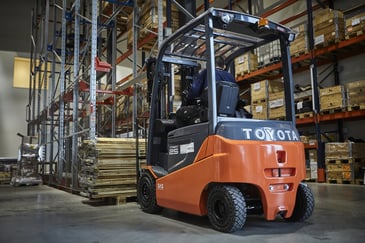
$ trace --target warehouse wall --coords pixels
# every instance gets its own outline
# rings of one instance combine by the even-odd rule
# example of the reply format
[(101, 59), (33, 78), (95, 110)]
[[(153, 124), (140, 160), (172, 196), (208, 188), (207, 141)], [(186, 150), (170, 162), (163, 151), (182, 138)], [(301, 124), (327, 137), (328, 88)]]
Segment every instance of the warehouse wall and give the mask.
[(20, 143), (20, 138), (16, 135), (18, 132), (26, 134), (25, 109), (26, 105), (28, 102), (28, 89), (14, 88), (12, 87), (13, 77), (13, 64), (15, 55), (25, 57), (25, 55), (21, 53), (0, 51), (0, 80), (1, 84), (0, 93), (0, 157), (17, 157), (18, 152), (18, 147)]

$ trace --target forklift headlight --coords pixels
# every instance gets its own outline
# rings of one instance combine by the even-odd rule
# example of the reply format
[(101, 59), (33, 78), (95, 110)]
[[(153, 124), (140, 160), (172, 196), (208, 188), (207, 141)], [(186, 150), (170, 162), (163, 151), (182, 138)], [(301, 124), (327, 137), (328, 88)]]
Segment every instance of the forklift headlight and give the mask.
[(269, 187), (268, 188), (270, 192), (275, 193), (279, 193), (284, 192), (291, 191), (293, 186), (292, 185), (291, 183), (280, 183), (278, 184), (273, 184), (269, 185)]
[(288, 39), (289, 43), (290, 42), (294, 41), (295, 37), (295, 34), (291, 33), (290, 32)]
[(223, 23), (228, 24), (232, 22), (234, 18), (233, 14), (225, 13), (224, 12), (221, 16), (221, 19)]

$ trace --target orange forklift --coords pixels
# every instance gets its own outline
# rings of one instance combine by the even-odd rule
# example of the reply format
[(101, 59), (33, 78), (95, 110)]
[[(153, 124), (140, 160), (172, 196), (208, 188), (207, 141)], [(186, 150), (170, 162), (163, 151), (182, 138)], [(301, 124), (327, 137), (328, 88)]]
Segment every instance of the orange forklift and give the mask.
[[(148, 63), (148, 72), (150, 111), (148, 138), (147, 165), (140, 170), (137, 186), (137, 196), (141, 209), (148, 213), (157, 213), (166, 208), (201, 216), (207, 216), (213, 228), (223, 232), (233, 232), (243, 228), (248, 214), (263, 214), (266, 220), (273, 220), (279, 215), (288, 221), (304, 221), (310, 217), (314, 208), (314, 199), (310, 188), (302, 182), (306, 175), (304, 148), (295, 125), (293, 82), (289, 46), (295, 37), (295, 33), (285, 26), (244, 13), (224, 9), (210, 8), (204, 13), (189, 22), (164, 40), (160, 47), (157, 57)], [(228, 71), (232, 71), (232, 64), (237, 57), (275, 40), (280, 40), (282, 71), (285, 95), (286, 120), (257, 120), (239, 115), (240, 103), (238, 84), (216, 80), (215, 56), (223, 56)], [(183, 101), (195, 72), (200, 66), (207, 68), (207, 102), (202, 102), (198, 98), (195, 104), (189, 104), (190, 111), (178, 98)], [(183, 110), (183, 117), (178, 115)]]

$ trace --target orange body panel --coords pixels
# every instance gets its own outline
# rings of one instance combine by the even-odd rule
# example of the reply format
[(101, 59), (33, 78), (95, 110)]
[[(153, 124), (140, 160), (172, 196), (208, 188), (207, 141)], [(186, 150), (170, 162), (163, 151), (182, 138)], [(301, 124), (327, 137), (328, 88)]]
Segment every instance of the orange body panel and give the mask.
[[(205, 140), (200, 149), (193, 164), (160, 178), (156, 180), (156, 195), (158, 205), (164, 207), (197, 215), (207, 215), (206, 203), (207, 197), (206, 189), (210, 183), (242, 183), (255, 185), (259, 188), (265, 216), (266, 220), (273, 220), (279, 212), (286, 211), (285, 217), (290, 217), (294, 209), (298, 184), (305, 178), (305, 168), (304, 147), (301, 142), (272, 142), (247, 140), (243, 141), (227, 139), (217, 135), (212, 135)], [(285, 168), (289, 168), (289, 174), (284, 173), (280, 178), (272, 171), (277, 171), (278, 168), (285, 172)], [(268, 190), (270, 186), (272, 191)], [(283, 189), (285, 184), (286, 189)]]

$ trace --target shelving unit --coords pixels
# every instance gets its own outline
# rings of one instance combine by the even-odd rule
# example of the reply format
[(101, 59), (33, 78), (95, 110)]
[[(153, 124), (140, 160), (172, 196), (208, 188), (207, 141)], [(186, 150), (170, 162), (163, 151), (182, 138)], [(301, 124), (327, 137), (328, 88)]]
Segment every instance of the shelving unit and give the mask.
[[(69, 188), (74, 191), (78, 189), (78, 171), (79, 167), (78, 148), (83, 139), (88, 138), (93, 140), (104, 132), (100, 130), (101, 114), (101, 106), (108, 106), (111, 120), (115, 120), (115, 102), (116, 96), (131, 94), (115, 90), (116, 76), (115, 60), (116, 38), (117, 32), (125, 30), (123, 20), (125, 16), (133, 11), (133, 1), (71, 1), (48, 1), (38, 1), (32, 17), (32, 46), (31, 54), (32, 72), (31, 87), (29, 92), (28, 131), (30, 135), (41, 134), (40, 143), (46, 147), (46, 161), (42, 166), (42, 175), (47, 178), (46, 182)], [(107, 79), (106, 83), (112, 88), (102, 89), (100, 79)], [(36, 82), (48, 88), (41, 91), (34, 86)], [(34, 80), (38, 73), (43, 73), (42, 79)], [(36, 64), (37, 59), (41, 60), (41, 65)], [(42, 69), (42, 63), (46, 68)], [(111, 130), (115, 131), (114, 125)], [(115, 136), (114, 131), (111, 136)], [(48, 66), (52, 67), (47, 70)]]
[[(320, 123), (338, 122), (342, 128), (342, 120), (357, 119), (365, 119), (365, 110), (349, 110), (327, 114), (320, 112), (319, 105), (319, 100), (317, 74), (317, 67), (327, 64), (336, 63), (341, 60), (361, 54), (365, 52), (365, 34), (361, 34), (348, 39), (320, 47), (314, 47), (313, 25), (313, 21), (312, 11), (319, 9), (320, 5), (312, 5), (312, 1), (307, 1), (307, 10), (280, 22), (286, 24), (300, 17), (308, 16), (308, 51), (296, 56), (292, 56), (291, 60), (293, 69), (293, 73), (297, 73), (305, 71), (312, 71), (312, 83), (314, 91), (314, 111), (312, 116), (295, 119), (299, 129), (303, 126), (314, 125), (316, 134), (317, 142), (315, 145), (307, 145), (306, 149), (317, 149), (318, 153), (318, 167), (320, 170), (319, 174), (321, 174), (319, 180), (324, 182), (324, 146), (321, 140), (321, 130)], [(240, 77), (236, 80), (242, 84), (255, 82), (266, 79), (276, 79), (282, 77), (281, 69), (282, 63), (278, 62), (266, 66), (254, 71), (248, 73)], [(281, 2), (275, 7), (261, 15), (263, 17), (268, 17), (288, 7), (297, 2), (297, 0)], [(339, 83), (338, 72), (335, 78), (335, 84)], [(333, 9), (333, 4), (330, 0), (329, 4)], [(341, 127), (339, 132), (343, 132)]]
[[(131, 136), (136, 137), (137, 126), (146, 126), (146, 119), (149, 110), (140, 110), (137, 105), (145, 95), (141, 92), (141, 83), (146, 77), (143, 65), (138, 66), (137, 61), (142, 52), (142, 61), (154, 52), (163, 37), (163, 31), (166, 26), (171, 28), (171, 11), (167, 11), (167, 20), (164, 24), (162, 18), (164, 1), (160, 0), (150, 1), (157, 7), (158, 23), (158, 28), (148, 30), (148, 34), (142, 39), (138, 39), (137, 32), (142, 28), (137, 22), (139, 11), (139, 1), (125, 0), (114, 1), (104, 0), (83, 1), (79, 0), (49, 0), (43, 1), (37, 0), (32, 16), (31, 45), (31, 77), (27, 110), (28, 136), (39, 135), (41, 144), (46, 148), (46, 161), (41, 164), (41, 172), (45, 182), (74, 191), (78, 191), (78, 176), (80, 165), (79, 147), (85, 139), (93, 141), (98, 137), (114, 137), (121, 133)], [(116, 69), (118, 64), (128, 59), (132, 61), (133, 73), (118, 81)], [(126, 115), (122, 117), (117, 117), (119, 97), (126, 97), (123, 107), (127, 107), (129, 102), (133, 104)], [(132, 29), (133, 41), (132, 46), (127, 47), (126, 35), (128, 15), (132, 17), (133, 22)], [(171, 0), (166, 2), (166, 7), (171, 10), (172, 4), (178, 5), (176, 1)], [(156, 46), (146, 56), (145, 45)], [(188, 12), (180, 4), (179, 9), (180, 13)], [(202, 6), (207, 9), (210, 3), (206, 1)], [(43, 86), (48, 89), (37, 89)], [(39, 65), (36, 60), (41, 60)], [(107, 85), (103, 87), (102, 83)]]
[[(318, 59), (318, 66), (333, 62), (333, 58), (331, 54), (335, 52), (338, 60), (341, 60), (358, 54), (365, 53), (365, 34), (346, 40), (336, 43), (332, 45), (317, 49), (313, 49), (313, 56)], [(275, 79), (281, 76), (280, 69), (283, 65), (279, 62), (248, 73), (238, 78), (237, 81), (240, 82), (246, 81), (253, 82), (265, 79)], [(299, 56), (292, 56), (293, 72), (294, 73), (305, 71), (309, 69), (310, 64), (309, 60), (310, 60), (312, 54), (309, 52)]]

